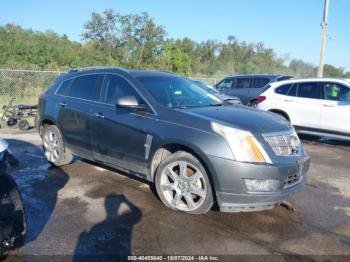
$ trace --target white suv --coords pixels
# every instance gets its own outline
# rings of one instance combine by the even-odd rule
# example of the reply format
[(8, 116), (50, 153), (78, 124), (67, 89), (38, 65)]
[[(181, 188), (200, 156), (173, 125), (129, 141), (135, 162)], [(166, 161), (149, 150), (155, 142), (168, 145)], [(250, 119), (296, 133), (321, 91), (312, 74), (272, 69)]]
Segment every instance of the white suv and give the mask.
[(314, 79), (296, 79), (273, 83), (270, 88), (260, 95), (257, 101), (259, 109), (276, 113), (282, 116), (286, 119), (291, 122), (298, 132), (344, 139), (350, 140), (350, 81), (339, 79), (326, 79), (316, 78)]

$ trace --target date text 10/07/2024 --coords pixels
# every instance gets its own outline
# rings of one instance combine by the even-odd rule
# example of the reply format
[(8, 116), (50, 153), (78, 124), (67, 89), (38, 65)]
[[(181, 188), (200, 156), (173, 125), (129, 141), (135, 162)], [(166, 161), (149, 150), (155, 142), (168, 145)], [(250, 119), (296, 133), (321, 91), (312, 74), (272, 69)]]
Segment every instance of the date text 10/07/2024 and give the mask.
[(200, 256), (128, 256), (128, 260), (131, 261), (217, 261), (220, 259), (216, 256), (212, 256), (202, 255), (204, 256), (198, 255)]

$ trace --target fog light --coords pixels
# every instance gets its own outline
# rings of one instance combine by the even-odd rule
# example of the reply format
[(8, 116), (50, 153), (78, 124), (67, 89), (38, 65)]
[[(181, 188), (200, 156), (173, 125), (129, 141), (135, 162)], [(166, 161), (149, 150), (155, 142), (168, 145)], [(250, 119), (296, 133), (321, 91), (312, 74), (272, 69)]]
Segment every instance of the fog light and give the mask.
[(280, 187), (280, 181), (278, 180), (258, 180), (248, 179), (244, 179), (247, 190), (253, 192), (271, 192), (278, 191)]

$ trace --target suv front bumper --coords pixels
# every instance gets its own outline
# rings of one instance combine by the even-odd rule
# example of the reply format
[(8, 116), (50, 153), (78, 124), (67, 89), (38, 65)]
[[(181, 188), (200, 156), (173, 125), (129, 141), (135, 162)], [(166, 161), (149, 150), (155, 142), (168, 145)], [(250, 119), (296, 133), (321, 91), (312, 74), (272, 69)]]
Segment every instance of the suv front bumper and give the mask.
[[(216, 191), (217, 202), (221, 212), (240, 212), (259, 211), (273, 208), (284, 200), (298, 191), (302, 188), (305, 182), (306, 176), (310, 163), (309, 157), (305, 156), (299, 157), (287, 164), (260, 164), (246, 163), (229, 160), (211, 156), (209, 156), (212, 169), (213, 180)], [(280, 186), (278, 190), (273, 192), (250, 192), (247, 190), (244, 179), (267, 180), (280, 180)], [(294, 182), (290, 183), (292, 177)], [(297, 176), (298, 180), (294, 180)]]

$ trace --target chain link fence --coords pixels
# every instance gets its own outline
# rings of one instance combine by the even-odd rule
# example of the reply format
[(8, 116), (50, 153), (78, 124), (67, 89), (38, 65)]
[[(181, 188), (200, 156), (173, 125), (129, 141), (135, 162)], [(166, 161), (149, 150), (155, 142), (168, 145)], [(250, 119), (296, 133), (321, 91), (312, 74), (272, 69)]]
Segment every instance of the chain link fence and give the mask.
[(3, 110), (3, 106), (19, 104), (36, 104), (38, 100), (38, 96), (45, 91), (55, 78), (61, 74), (61, 72), (49, 71), (42, 71), (20, 70), (6, 70), (0, 69), (0, 115)]
[[(48, 87), (53, 81), (56, 77), (65, 72), (51, 71), (44, 71), (22, 70), (14, 70), (0, 69), (0, 117), (3, 111), (3, 106), (21, 104), (36, 104), (41, 93), (45, 92)], [(211, 85), (215, 85), (219, 80), (218, 78), (210, 78), (190, 76), (191, 79), (196, 79), (204, 81)]]

